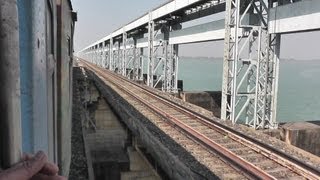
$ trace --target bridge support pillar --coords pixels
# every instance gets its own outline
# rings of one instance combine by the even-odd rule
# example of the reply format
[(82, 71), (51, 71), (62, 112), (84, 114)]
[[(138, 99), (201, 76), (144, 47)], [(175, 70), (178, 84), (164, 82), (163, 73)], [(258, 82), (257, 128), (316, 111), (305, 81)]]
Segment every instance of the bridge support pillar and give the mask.
[(132, 34), (130, 38), (128, 38), (128, 34), (124, 32), (123, 35), (123, 48), (122, 53), (123, 51), (123, 58), (122, 56), (123, 62), (122, 67), (123, 67), (122, 71), (122, 75), (130, 79), (135, 79), (135, 80), (139, 79), (139, 71), (142, 69), (141, 57), (144, 54), (139, 54), (144, 52), (139, 49), (137, 49), (137, 39), (139, 38), (143, 38), (143, 34), (139, 34), (133, 35)]
[(154, 67), (154, 47), (155, 27), (154, 22), (152, 19), (152, 13), (149, 13), (148, 33), (148, 60), (147, 77), (147, 85), (151, 87), (154, 87)]
[[(161, 88), (162, 91), (175, 93), (178, 92), (178, 49), (179, 49), (178, 45), (169, 45), (169, 35), (170, 31), (181, 29), (181, 25), (179, 24), (172, 26), (170, 26), (167, 22), (163, 23), (157, 23), (157, 30), (155, 34), (155, 24), (152, 20), (152, 17), (150, 13), (150, 19), (148, 29), (149, 33), (148, 40), (149, 44), (148, 45), (148, 72), (147, 85), (151, 87), (157, 88)], [(163, 34), (162, 39), (159, 39), (158, 35), (159, 29)], [(161, 81), (161, 86), (158, 85)], [(162, 67), (162, 70), (158, 69)]]
[(178, 92), (178, 85), (177, 87), (178, 81), (178, 58), (179, 58), (178, 54), (179, 50), (179, 46), (177, 45), (169, 45), (169, 41), (165, 40), (162, 45), (164, 50), (164, 59), (163, 74), (164, 76), (162, 82), (162, 90), (166, 92), (170, 92), (174, 93)]
[(107, 46), (106, 42), (102, 42), (102, 67), (105, 68), (107, 67), (107, 57), (106, 59), (107, 51)]
[(162, 90), (166, 92), (177, 93), (178, 91), (178, 71), (179, 51), (179, 45), (175, 44), (176, 45), (170, 45), (169, 42), (169, 32), (172, 31), (181, 29), (181, 25), (179, 24), (174, 25), (176, 26), (170, 26), (164, 25), (162, 29), (162, 31), (164, 35), (164, 41), (162, 45), (164, 48), (164, 65), (163, 72), (164, 76), (162, 86)]
[(97, 66), (98, 64), (98, 55), (99, 57), (98, 52), (98, 45), (96, 45), (94, 52), (94, 62)]
[(120, 61), (121, 57), (121, 45), (119, 41), (117, 41), (116, 44), (116, 49), (114, 53), (114, 68), (115, 72), (119, 74), (120, 73), (121, 75), (121, 61), (120, 63), (121, 59)]
[(113, 39), (111, 36), (109, 44), (109, 69), (110, 71), (114, 71), (114, 53), (113, 48), (114, 42), (113, 44)]
[(143, 48), (137, 48), (137, 39), (139, 38), (143, 38), (143, 34), (140, 34), (133, 37), (134, 45), (133, 43), (132, 59), (133, 63), (132, 61), (133, 67), (132, 66), (133, 75), (133, 80), (143, 80)]
[(139, 66), (141, 70), (140, 69), (139, 80), (143, 80), (144, 68), (144, 49), (142, 48), (140, 48), (140, 53), (139, 58), (140, 62)]
[(105, 69), (109, 69), (110, 67), (110, 58), (109, 60), (110, 56), (110, 50), (109, 46), (110, 46), (107, 42), (106, 40), (104, 43), (104, 55), (105, 63), (104, 61), (105, 66), (104, 67)]
[(127, 68), (128, 58), (129, 60), (127, 49), (128, 40), (127, 37), (128, 39), (127, 35), (128, 36), (126, 32), (125, 31), (124, 29), (123, 32), (122, 44), (123, 48), (122, 50), (121, 67), (121, 71), (123, 76), (126, 77), (127, 77)]
[(98, 65), (101, 67), (103, 67), (103, 47), (104, 49), (103, 44), (99, 44), (98, 53)]
[[(229, 120), (235, 123), (240, 122), (244, 122), (248, 125), (256, 129), (273, 128), (277, 128), (276, 116), (276, 112), (279, 66), (279, 55), (280, 39), (279, 35), (273, 35), (268, 33), (268, 29), (269, 9), (274, 5), (261, 0), (246, 1), (240, 0), (227, 0), (226, 3), (225, 49), (223, 71), (222, 103), (221, 108), (221, 118), (225, 120)], [(249, 49), (246, 54), (244, 49)], [(249, 17), (249, 21), (246, 21), (247, 17)]]

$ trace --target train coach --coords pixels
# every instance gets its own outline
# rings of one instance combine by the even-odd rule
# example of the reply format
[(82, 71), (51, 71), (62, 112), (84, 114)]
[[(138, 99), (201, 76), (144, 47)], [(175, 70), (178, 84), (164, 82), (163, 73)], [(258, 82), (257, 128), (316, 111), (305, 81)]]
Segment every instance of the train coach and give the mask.
[(0, 168), (5, 169), (20, 160), (22, 152), (34, 153), (39, 150), (44, 151), (48, 156), (50, 160), (58, 164), (62, 175), (68, 175), (71, 158), (71, 129), (72, 107), (72, 77), (73, 55), (73, 37), (77, 15), (73, 10), (71, 0), (0, 0), (0, 15), (1, 19), (0, 24), (0, 82), (1, 86), (0, 99), (0, 110), (1, 114), (0, 123)]

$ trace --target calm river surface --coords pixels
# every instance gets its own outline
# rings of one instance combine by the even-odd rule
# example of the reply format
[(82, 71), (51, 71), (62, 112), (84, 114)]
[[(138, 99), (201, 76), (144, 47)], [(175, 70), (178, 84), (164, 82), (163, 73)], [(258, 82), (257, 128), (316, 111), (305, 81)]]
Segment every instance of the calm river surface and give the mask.
[[(320, 60), (308, 61), (296, 61), (292, 60), (290, 61), (282, 61), (280, 64), (279, 97), (278, 104), (278, 121), (283, 122), (305, 121), (312, 120), (320, 120)], [(221, 91), (222, 81), (222, 59), (198, 58), (181, 57), (179, 63), (179, 79), (184, 80), (184, 91), (204, 91), (208, 90), (213, 91)]]

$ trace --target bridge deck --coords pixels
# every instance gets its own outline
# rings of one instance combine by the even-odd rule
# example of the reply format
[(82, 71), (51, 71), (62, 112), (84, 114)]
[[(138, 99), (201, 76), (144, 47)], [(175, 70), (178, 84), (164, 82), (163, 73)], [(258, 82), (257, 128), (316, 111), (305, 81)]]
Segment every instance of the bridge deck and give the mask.
[[(97, 79), (98, 79), (127, 102), (132, 107), (131, 111), (138, 111), (145, 117), (158, 129), (181, 147), (199, 163), (204, 166), (213, 174), (221, 178), (253, 178), (302, 179), (306, 178), (315, 179), (319, 178), (320, 172), (320, 160), (319, 158), (301, 150), (288, 145), (281, 141), (239, 125), (228, 128), (225, 123), (216, 118), (212, 118), (211, 114), (207, 112), (204, 113), (200, 110), (191, 105), (185, 103), (178, 99), (157, 91), (131, 82), (111, 72), (86, 62), (81, 61), (82, 66), (94, 73)], [(183, 158), (177, 154), (173, 153), (179, 158)], [(306, 161), (310, 162), (307, 166)], [(182, 162), (187, 163), (182, 159)]]

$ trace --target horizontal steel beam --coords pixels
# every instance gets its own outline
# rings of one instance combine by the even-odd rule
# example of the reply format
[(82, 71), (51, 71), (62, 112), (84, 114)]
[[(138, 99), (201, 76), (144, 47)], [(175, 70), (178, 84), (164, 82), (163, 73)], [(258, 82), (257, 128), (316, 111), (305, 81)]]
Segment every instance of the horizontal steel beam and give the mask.
[(203, 24), (187, 28), (182, 29), (177, 31), (170, 32), (170, 36), (169, 41), (170, 44), (180, 44), (193, 43), (206, 41), (210, 41), (223, 40), (225, 36), (225, 20), (223, 19), (224, 20), (220, 20)]
[[(223, 40), (225, 36), (224, 27), (224, 20), (218, 20), (220, 21), (216, 21), (199, 25), (182, 29), (180, 30), (174, 31), (169, 33), (169, 44), (180, 44), (193, 43), (206, 41), (210, 41)], [(148, 38), (137, 39), (137, 47), (140, 48), (144, 48), (148, 47)], [(160, 40), (163, 40), (164, 36), (163, 34), (159, 34), (156, 39), (154, 47), (160, 45)]]
[(273, 8), (270, 10), (269, 33), (289, 33), (302, 32), (307, 31), (320, 30), (320, 0), (304, 0), (306, 1), (301, 1)]
[[(292, 33), (308, 31), (320, 30), (320, 0), (306, 0), (279, 6), (271, 9), (270, 8), (269, 33), (273, 34), (282, 33)], [(223, 40), (225, 35), (224, 32), (224, 26), (225, 24), (224, 20), (225, 19), (207, 23), (170, 32), (169, 44), (183, 44), (210, 41)], [(190, 7), (190, 5), (199, 3), (202, 0), (174, 0), (152, 11), (152, 19), (158, 19), (169, 14), (184, 9), (182, 8)], [(139, 27), (148, 25), (149, 15), (146, 14), (106, 37), (96, 42), (84, 49), (85, 50), (116, 37), (121, 37), (124, 31), (128, 32)], [(142, 38), (137, 40), (137, 48), (143, 48), (148, 47), (148, 38)], [(161, 33), (161, 37), (157, 37), (158, 40), (162, 39), (163, 35)], [(160, 45), (160, 41), (156, 42), (155, 46)], [(244, 19), (249, 20), (249, 15)], [(217, 7), (222, 6), (219, 3)]]
[[(157, 8), (150, 12), (151, 14), (152, 12), (152, 20), (155, 20), (167, 15), (169, 15), (175, 12), (179, 11), (192, 5), (198, 3), (203, 2), (203, 0), (173, 0)], [(147, 13), (142, 16), (119, 29), (115, 31), (110, 35), (92, 44), (85, 48), (86, 49), (87, 49), (93, 46), (111, 38), (114, 37), (118, 36), (122, 34), (124, 30), (129, 31), (133, 30), (142, 26), (146, 26), (148, 24), (149, 20), (149, 13)]]

